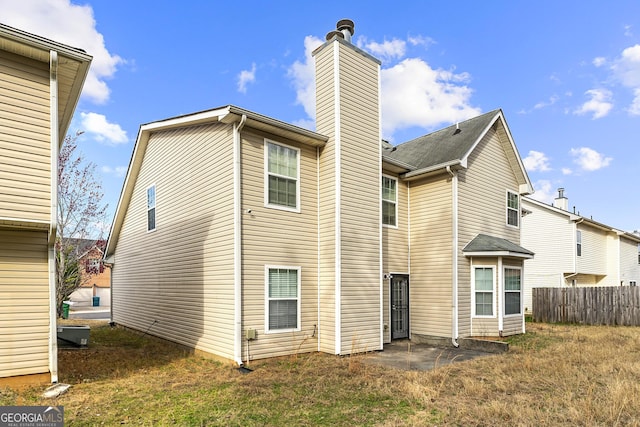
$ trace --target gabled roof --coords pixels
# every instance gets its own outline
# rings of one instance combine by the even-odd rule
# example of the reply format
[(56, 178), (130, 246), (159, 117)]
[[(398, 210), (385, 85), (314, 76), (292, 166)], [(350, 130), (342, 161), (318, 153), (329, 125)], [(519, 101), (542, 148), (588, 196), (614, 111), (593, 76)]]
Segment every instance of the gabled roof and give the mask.
[(110, 256), (115, 249), (123, 222), (142, 163), (150, 137), (155, 132), (184, 127), (200, 125), (210, 123), (224, 123), (228, 124), (241, 123), (247, 128), (256, 129), (316, 147), (321, 147), (328, 141), (328, 137), (306, 129), (302, 128), (244, 109), (231, 105), (167, 119), (141, 125), (138, 134), (111, 228), (105, 252), (105, 257)]
[(482, 234), (478, 234), (475, 238), (468, 243), (463, 249), (463, 253), (467, 256), (505, 256), (529, 259), (534, 257), (534, 253), (508, 240), (493, 236)]
[(640, 235), (632, 232), (627, 232), (583, 216), (540, 201), (526, 196), (522, 198), (522, 202), (537, 206), (555, 214), (566, 216), (568, 221), (586, 225), (607, 232), (612, 232), (619, 236), (622, 236), (635, 242), (640, 243)]
[(469, 157), (490, 129), (495, 126), (513, 170), (521, 186), (521, 193), (528, 194), (534, 191), (516, 147), (501, 109), (497, 109), (492, 111), (398, 145), (394, 147), (383, 143), (383, 160), (388, 164), (396, 166), (406, 165), (408, 169), (404, 171), (403, 178), (408, 179), (414, 178), (425, 174), (450, 168), (466, 168)]
[(57, 78), (59, 87), (58, 94), (58, 121), (59, 145), (63, 141), (75, 110), (85, 80), (88, 73), (92, 57), (83, 50), (50, 40), (0, 23), (0, 50), (5, 51), (41, 62), (50, 63), (50, 51), (57, 52), (58, 62)]

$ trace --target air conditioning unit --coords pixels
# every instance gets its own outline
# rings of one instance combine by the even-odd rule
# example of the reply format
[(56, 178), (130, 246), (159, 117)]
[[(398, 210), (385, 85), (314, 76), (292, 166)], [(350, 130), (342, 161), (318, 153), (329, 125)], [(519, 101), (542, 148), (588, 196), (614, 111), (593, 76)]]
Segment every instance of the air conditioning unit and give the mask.
[(64, 346), (87, 347), (89, 343), (90, 331), (90, 326), (69, 326), (65, 325), (57, 327), (57, 338), (59, 346)]

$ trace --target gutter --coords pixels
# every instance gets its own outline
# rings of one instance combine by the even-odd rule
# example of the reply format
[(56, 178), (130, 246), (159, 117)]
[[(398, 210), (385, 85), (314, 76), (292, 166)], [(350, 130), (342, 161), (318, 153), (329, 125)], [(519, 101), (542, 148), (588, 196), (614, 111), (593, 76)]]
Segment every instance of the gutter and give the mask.
[(50, 221), (48, 237), (49, 301), (49, 367), (51, 375), (51, 383), (58, 383), (57, 332), (57, 302), (56, 269), (56, 259), (55, 248), (57, 228), (57, 213), (58, 205), (57, 201), (58, 169), (58, 145), (59, 141), (58, 128), (58, 55), (57, 51), (50, 50), (50, 157), (51, 155), (50, 164), (51, 169), (50, 174), (51, 195), (50, 210)]
[(447, 165), (446, 168), (447, 173), (451, 176), (452, 182), (452, 208), (453, 212), (452, 237), (452, 262), (453, 266), (452, 277), (452, 333), (451, 342), (454, 347), (459, 347), (458, 338), (459, 331), (458, 318), (458, 234), (458, 174), (451, 170), (451, 165)]
[(466, 162), (458, 159), (451, 161), (416, 170), (406, 173), (401, 177), (405, 180), (414, 180), (420, 178), (422, 175), (440, 171), (444, 169), (451, 175), (453, 173), (451, 167), (456, 166), (460, 166), (463, 168), (467, 168)]
[(243, 114), (239, 122), (234, 124), (234, 144), (233, 151), (234, 165), (233, 170), (234, 192), (234, 359), (238, 366), (243, 366), (242, 353), (242, 277), (241, 273), (242, 269), (242, 233), (241, 188), (241, 138), (240, 134), (246, 122), (247, 118), (246, 114)]

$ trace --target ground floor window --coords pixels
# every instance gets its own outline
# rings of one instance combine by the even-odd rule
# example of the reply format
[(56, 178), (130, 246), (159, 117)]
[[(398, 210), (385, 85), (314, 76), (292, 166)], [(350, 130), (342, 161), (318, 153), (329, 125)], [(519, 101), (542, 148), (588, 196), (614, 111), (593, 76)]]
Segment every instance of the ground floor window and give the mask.
[(266, 266), (266, 315), (267, 331), (287, 331), (299, 329), (300, 323), (300, 267), (282, 267)]
[(494, 305), (493, 303), (495, 286), (494, 285), (494, 272), (493, 267), (474, 267), (474, 289), (475, 311), (475, 316), (493, 316)]
[(504, 287), (505, 315), (521, 314), (521, 270), (518, 268), (505, 268), (504, 273)]

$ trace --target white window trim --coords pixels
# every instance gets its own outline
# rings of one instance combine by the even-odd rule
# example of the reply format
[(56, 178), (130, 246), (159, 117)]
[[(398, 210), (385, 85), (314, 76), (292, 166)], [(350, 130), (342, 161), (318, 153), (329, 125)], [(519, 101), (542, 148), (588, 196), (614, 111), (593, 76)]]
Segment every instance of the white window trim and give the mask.
[[(301, 330), (301, 266), (268, 265), (265, 265), (265, 312), (264, 334), (272, 334), (292, 332), (297, 332)], [(297, 328), (270, 330), (269, 327), (269, 269), (278, 269), (297, 270), (298, 274), (297, 275), (298, 280), (297, 289)]]
[[(395, 194), (396, 198), (394, 202), (395, 208), (395, 225), (387, 224), (382, 223), (382, 203), (386, 200), (382, 198), (382, 190), (381, 193), (381, 222), (383, 227), (397, 229), (399, 220), (398, 215), (399, 184), (399, 180), (396, 177), (384, 174), (382, 176), (395, 181), (395, 185), (396, 189)], [(381, 183), (382, 187), (382, 181)]]
[[(146, 229), (147, 233), (155, 232), (158, 227), (157, 218), (157, 188), (155, 183), (146, 188), (145, 193), (146, 217), (146, 221), (145, 221), (147, 225)], [(155, 189), (154, 190), (154, 207), (153, 205), (154, 213), (154, 228), (149, 229), (149, 219), (148, 215), (150, 210), (148, 206), (149, 204), (149, 200), (148, 193), (151, 188)]]
[[(580, 230), (576, 230), (576, 245), (575, 249), (576, 257), (582, 257), (583, 252), (582, 235), (582, 231)], [(579, 246), (580, 250), (578, 252), (578, 248)]]
[[(523, 308), (524, 300), (524, 296), (523, 275), (522, 268), (517, 266), (503, 266), (503, 284), (502, 288), (503, 296), (503, 312), (505, 318), (518, 317), (523, 315), (524, 311), (524, 306)], [(520, 312), (512, 314), (506, 314), (506, 292), (516, 292), (506, 290), (506, 283), (504, 283), (506, 279), (506, 271), (507, 269), (520, 271), (520, 291), (519, 289), (520, 297)]]
[[(473, 265), (471, 273), (471, 291), (472, 289), (471, 302), (472, 316), (475, 318), (484, 318), (486, 319), (497, 318), (496, 288), (496, 265)], [(475, 310), (476, 308), (475, 299), (476, 301), (475, 276), (475, 269), (479, 268), (492, 269), (492, 315), (477, 315)]]
[[(505, 201), (505, 222), (507, 226), (512, 228), (519, 229), (521, 221), (521, 198), (519, 193), (515, 191), (510, 190), (506, 190)], [(517, 218), (518, 224), (516, 225), (509, 224), (509, 211), (514, 209), (509, 207), (509, 194), (513, 194), (517, 196), (518, 204), (517, 214)]]
[[(300, 213), (300, 179), (301, 173), (300, 169), (301, 157), (301, 151), (299, 148), (295, 147), (268, 139), (264, 138), (264, 207), (293, 212)], [(297, 152), (297, 166), (296, 189), (296, 208), (269, 203), (269, 178), (270, 174), (268, 168), (268, 150), (269, 144), (272, 144), (294, 150)], [(285, 178), (290, 179), (290, 176)], [(273, 174), (277, 176), (279, 175)]]

